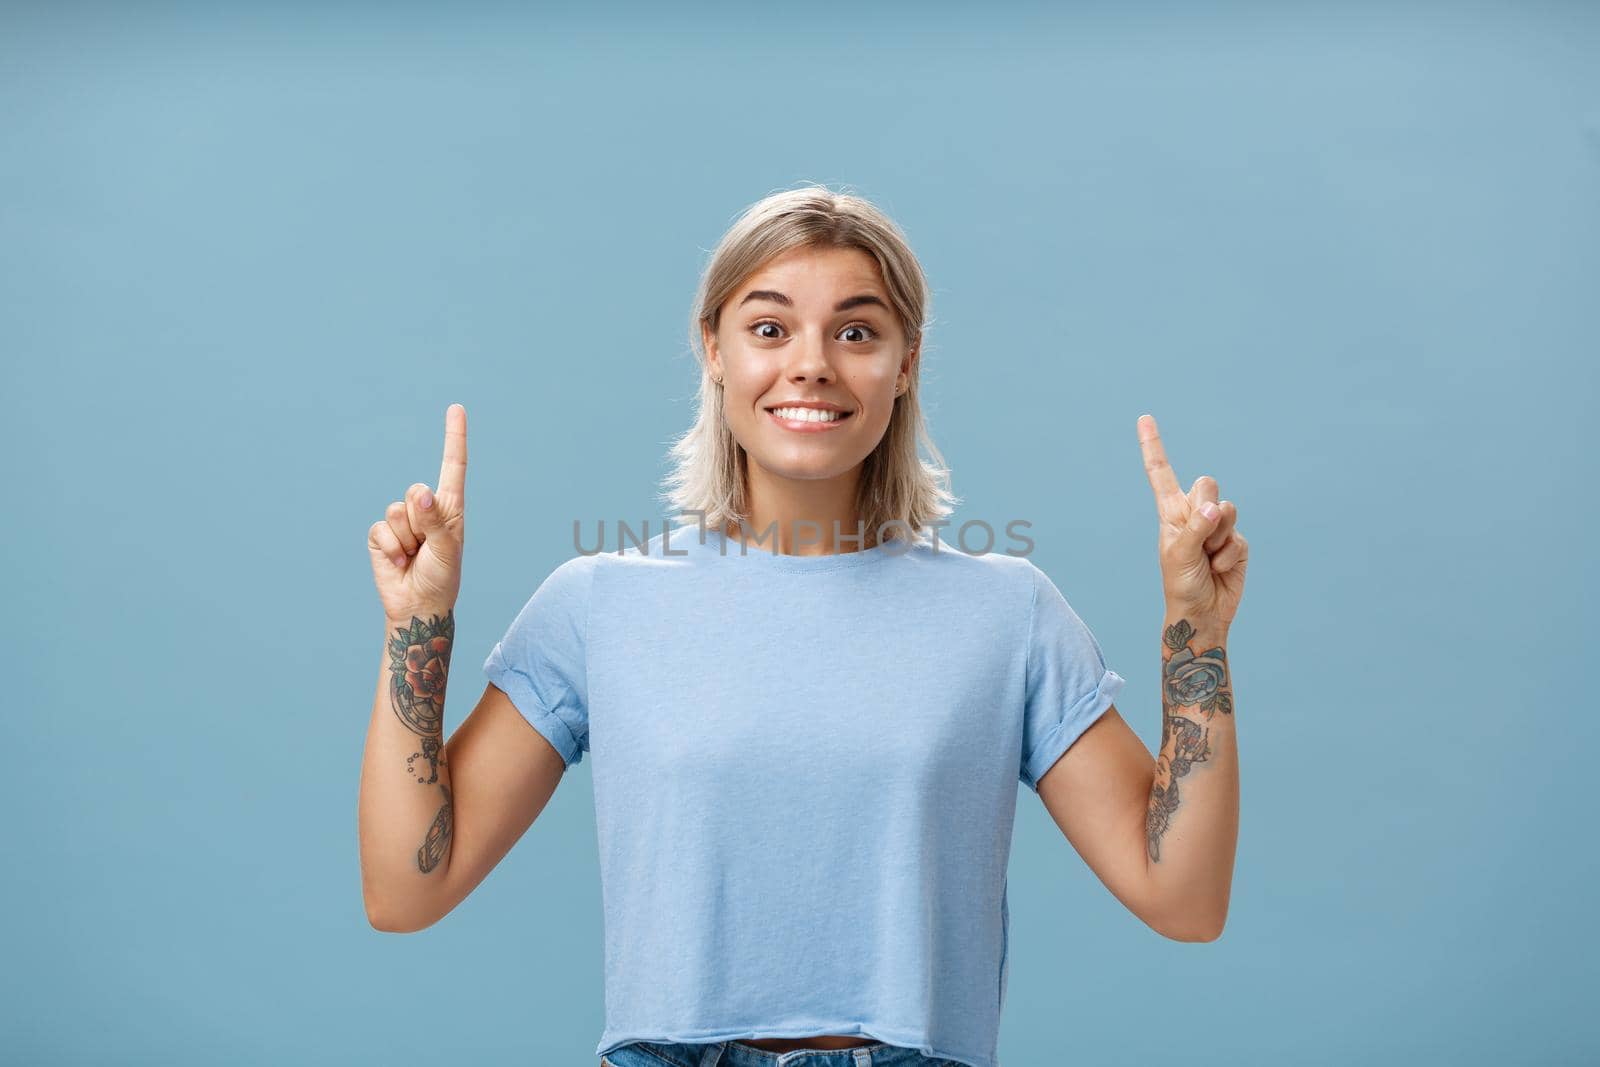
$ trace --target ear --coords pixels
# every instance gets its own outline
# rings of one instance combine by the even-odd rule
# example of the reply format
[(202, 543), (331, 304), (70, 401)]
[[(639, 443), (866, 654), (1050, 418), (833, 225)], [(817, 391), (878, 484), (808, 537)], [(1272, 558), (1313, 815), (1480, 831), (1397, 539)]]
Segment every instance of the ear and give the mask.
[(708, 370), (713, 378), (720, 378), (724, 374), (720, 361), (715, 334), (711, 330), (706, 320), (701, 320), (702, 345), (705, 352), (708, 364)]
[(911, 346), (900, 365), (899, 373), (906, 378), (908, 387), (912, 370), (920, 353), (920, 338), (917, 343)]

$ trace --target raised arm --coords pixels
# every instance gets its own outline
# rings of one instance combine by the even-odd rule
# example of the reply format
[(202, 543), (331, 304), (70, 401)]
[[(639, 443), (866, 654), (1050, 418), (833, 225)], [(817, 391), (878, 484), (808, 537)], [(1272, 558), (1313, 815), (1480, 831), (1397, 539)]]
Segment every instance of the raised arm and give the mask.
[(1169, 465), (1153, 417), (1141, 416), (1137, 428), (1160, 519), (1159, 545), (1167, 609), (1162, 628), (1162, 726), (1160, 750), (1154, 759), (1113, 707), (1088, 729), (1039, 781), (1039, 794), (1055, 821), (1104, 884), (1151, 928), (1180, 941), (1211, 941), (1220, 936), (1227, 916), (1239, 826), (1239, 778), (1231, 669), (1226, 650), (1228, 631), (1242, 595), (1248, 547), (1235, 525), (1237, 511), (1230, 501), (1219, 502), (1217, 481), (1203, 475), (1185, 495)]
[(489, 685), (478, 705), (446, 745), (443, 740), (443, 714), (454, 647), (455, 611), (464, 536), (464, 488), (467, 456), (465, 408), (454, 404), (447, 410), (445, 449), (436, 495), (419, 482), (368, 531), (374, 575), (385, 611), (385, 640), (363, 757), (358, 802), (358, 829), (363, 897), (369, 923), (382, 931), (407, 932), (423, 928), (447, 913), (483, 879), (536, 818), (563, 775), (563, 760), (499, 689)]
[(444, 454), (436, 494), (419, 482), (386, 509), (385, 518), (369, 527), (368, 544), (375, 582), (385, 613), (385, 641), (363, 758), (358, 805), (358, 825), (363, 893), (369, 921), (381, 929), (393, 923), (391, 916), (414, 912), (416, 899), (442, 879), (451, 849), (455, 816), (450, 767), (443, 741), (443, 712), (454, 641), (454, 607), (460, 587), (464, 532), (464, 493), (467, 453), (465, 409), (456, 403), (447, 408)]

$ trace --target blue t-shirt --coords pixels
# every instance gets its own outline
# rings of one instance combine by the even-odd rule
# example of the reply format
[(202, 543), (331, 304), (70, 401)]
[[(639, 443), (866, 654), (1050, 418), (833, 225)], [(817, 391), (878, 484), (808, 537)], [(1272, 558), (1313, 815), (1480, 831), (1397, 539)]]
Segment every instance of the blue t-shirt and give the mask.
[(572, 557), (549, 573), (487, 657), (483, 670), (571, 766), (591, 751), (602, 894), (605, 1022), (596, 1055), (637, 1040), (669, 1043), (836, 1034), (868, 1037), (976, 1067), (994, 1067), (1008, 970), (1007, 872), (1019, 781), (1030, 787), (1113, 702), (1125, 680), (1106, 667), (1099, 644), (1047, 575), (1024, 556), (967, 554), (948, 544), (887, 542), (866, 550), (819, 556), (780, 555), (690, 524), (618, 551)]

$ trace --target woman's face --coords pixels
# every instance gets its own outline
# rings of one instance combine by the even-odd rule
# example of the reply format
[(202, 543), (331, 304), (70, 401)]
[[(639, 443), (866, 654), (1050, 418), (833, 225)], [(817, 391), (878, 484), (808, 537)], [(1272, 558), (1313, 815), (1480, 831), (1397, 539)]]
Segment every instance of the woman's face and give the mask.
[[(805, 247), (780, 255), (744, 280), (724, 304), (715, 334), (701, 324), (711, 374), (723, 380), (725, 415), (733, 435), (757, 467), (780, 479), (830, 479), (852, 474), (885, 435), (897, 393), (905, 388), (916, 352), (907, 350), (905, 335), (889, 299), (876, 261), (860, 249)], [(819, 402), (843, 415), (834, 421), (801, 421), (774, 410), (797, 402)]]

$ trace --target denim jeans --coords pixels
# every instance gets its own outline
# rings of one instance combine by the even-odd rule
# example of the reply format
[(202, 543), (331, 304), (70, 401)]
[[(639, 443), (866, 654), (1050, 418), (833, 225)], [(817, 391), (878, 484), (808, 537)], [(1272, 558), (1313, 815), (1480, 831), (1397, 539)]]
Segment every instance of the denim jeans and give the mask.
[(636, 1041), (612, 1050), (601, 1058), (602, 1067), (966, 1067), (958, 1061), (925, 1056), (916, 1050), (879, 1042), (852, 1048), (830, 1050), (800, 1049), (780, 1053), (758, 1049), (735, 1041), (669, 1044)]

